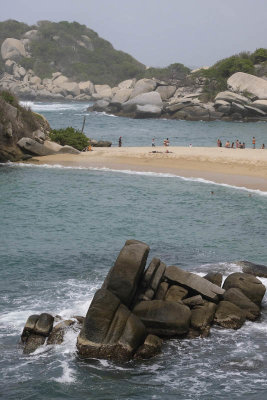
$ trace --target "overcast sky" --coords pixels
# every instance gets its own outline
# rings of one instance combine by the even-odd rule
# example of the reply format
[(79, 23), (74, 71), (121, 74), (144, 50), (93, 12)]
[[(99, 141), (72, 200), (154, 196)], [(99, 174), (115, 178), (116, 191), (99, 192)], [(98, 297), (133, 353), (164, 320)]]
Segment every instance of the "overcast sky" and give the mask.
[(221, 59), (245, 50), (252, 51), (260, 47), (267, 47), (267, 0), (120, 0), (9, 0), (0, 0), (0, 20), (13, 19), (32, 24), (40, 20), (60, 21), (61, 20), (76, 21), (86, 25), (112, 44), (117, 49), (127, 52), (148, 66), (166, 66), (175, 62), (180, 62), (188, 66), (203, 66), (210, 65)]

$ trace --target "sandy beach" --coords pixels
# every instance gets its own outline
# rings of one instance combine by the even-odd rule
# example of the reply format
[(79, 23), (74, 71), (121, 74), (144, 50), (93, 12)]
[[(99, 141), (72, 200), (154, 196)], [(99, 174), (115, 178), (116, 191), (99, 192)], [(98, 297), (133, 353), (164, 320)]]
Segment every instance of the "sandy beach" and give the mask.
[(101, 168), (105, 167), (110, 169), (139, 171), (169, 173), (185, 177), (201, 178), (219, 183), (267, 191), (267, 150), (255, 149), (232, 149), (212, 147), (169, 147), (166, 154), (166, 147), (114, 147), (112, 148), (95, 148), (90, 152), (80, 153), (79, 155), (63, 154), (40, 157), (35, 157), (28, 162), (30, 163), (68, 166), (75, 167), (89, 167)]

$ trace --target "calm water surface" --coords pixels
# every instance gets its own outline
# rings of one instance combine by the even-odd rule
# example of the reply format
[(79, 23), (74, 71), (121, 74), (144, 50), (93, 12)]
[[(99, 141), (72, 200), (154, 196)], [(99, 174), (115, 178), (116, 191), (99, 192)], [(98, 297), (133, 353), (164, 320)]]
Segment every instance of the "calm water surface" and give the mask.
[[(1, 271), (0, 290), (0, 399), (92, 399), (97, 400), (108, 399), (201, 399), (265, 399), (267, 392), (267, 307), (267, 300), (265, 296), (261, 321), (255, 323), (247, 322), (242, 329), (235, 331), (213, 328), (209, 339), (183, 340), (172, 340), (165, 343), (162, 354), (149, 361), (120, 364), (100, 360), (82, 361), (76, 355), (75, 342), (79, 331), (69, 333), (61, 346), (39, 348), (32, 356), (24, 356), (18, 341), (26, 318), (33, 313), (49, 312), (69, 318), (75, 315), (85, 315), (95, 291), (101, 284), (127, 238), (134, 238), (147, 242), (151, 248), (149, 259), (158, 255), (166, 264), (175, 264), (194, 272), (221, 271), (225, 276), (239, 269), (236, 260), (245, 259), (267, 265), (266, 229), (267, 213), (267, 194), (172, 177), (162, 174), (143, 174), (77, 169), (11, 165), (0, 166), (0, 267)], [(263, 141), (266, 124), (189, 123), (180, 121), (137, 121), (112, 117), (101, 114), (87, 114), (86, 132), (89, 136), (114, 140), (121, 135), (129, 145), (150, 145), (153, 134), (161, 140), (168, 135), (173, 143), (186, 144), (187, 140), (201, 146), (213, 141), (214, 146), (218, 135), (245, 137), (247, 142), (254, 132), (259, 141)], [(85, 105), (56, 105), (42, 104), (32, 107), (46, 115), (52, 126), (82, 125)]]

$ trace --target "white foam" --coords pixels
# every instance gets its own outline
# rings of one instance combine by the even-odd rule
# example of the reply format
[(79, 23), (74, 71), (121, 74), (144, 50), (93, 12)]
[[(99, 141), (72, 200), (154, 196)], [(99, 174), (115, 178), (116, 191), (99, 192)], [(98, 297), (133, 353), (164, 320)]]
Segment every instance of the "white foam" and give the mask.
[(174, 178), (186, 181), (218, 186), (236, 190), (244, 191), (255, 194), (263, 196), (267, 196), (267, 192), (255, 189), (251, 189), (222, 183), (219, 183), (201, 178), (189, 177), (185, 177), (173, 174), (167, 173), (160, 173), (145, 171), (121, 170), (104, 167), (99, 168), (95, 167), (68, 166), (63, 166), (59, 164), (50, 165), (48, 164), (37, 165), (29, 163), (17, 163), (9, 162), (7, 163), (0, 163), (0, 165), (14, 167), (31, 167), (53, 169), (60, 169), (85, 170), (105, 172), (119, 173), (123, 174), (145, 176), (159, 178)]
[(30, 108), (34, 111), (41, 111), (39, 112), (46, 111), (44, 112), (51, 111), (62, 111), (75, 110), (79, 111), (84, 110), (85, 112), (89, 104), (81, 103), (57, 103), (59, 102), (51, 103), (46, 103), (27, 101), (21, 101), (20, 104), (25, 107)]
[(52, 380), (57, 382), (67, 384), (75, 382), (75, 373), (73, 369), (69, 366), (67, 361), (62, 361), (61, 367), (62, 365), (63, 372), (62, 376), (58, 378), (52, 378)]

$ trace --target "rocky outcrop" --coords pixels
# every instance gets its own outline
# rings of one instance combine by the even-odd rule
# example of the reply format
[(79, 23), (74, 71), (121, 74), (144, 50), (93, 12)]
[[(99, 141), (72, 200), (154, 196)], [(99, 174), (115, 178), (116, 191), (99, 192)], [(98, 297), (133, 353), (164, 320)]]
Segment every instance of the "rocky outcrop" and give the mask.
[(260, 277), (267, 278), (267, 266), (260, 264), (250, 263), (252, 262), (246, 261), (240, 261), (236, 263), (241, 266), (243, 272), (249, 274)]
[(1, 55), (4, 61), (9, 59), (12, 60), (18, 60), (22, 57), (26, 57), (26, 53), (23, 42), (19, 40), (12, 38), (8, 38), (3, 41), (1, 48)]
[(28, 319), (26, 323), (21, 336), (21, 340), (24, 345), (23, 353), (28, 354), (34, 352), (38, 347), (44, 344), (51, 331), (52, 331), (54, 319), (50, 314), (44, 313), (40, 315), (31, 315)]
[[(101, 288), (96, 292), (85, 317), (73, 317), (83, 324), (77, 339), (77, 349), (80, 357), (91, 358), (110, 359), (116, 361), (127, 361), (131, 359), (145, 359), (153, 357), (161, 351), (162, 343), (162, 338), (166, 339), (174, 337), (192, 339), (198, 337), (207, 337), (213, 324), (229, 329), (239, 329), (247, 319), (254, 320), (260, 316), (260, 303), (265, 292), (265, 288), (258, 279), (251, 275), (241, 273), (229, 275), (224, 284), (225, 290), (211, 282), (207, 278), (221, 284), (221, 274), (210, 273), (204, 279), (198, 275), (174, 266), (167, 267), (159, 258), (153, 258), (146, 269), (146, 262), (150, 247), (145, 243), (135, 240), (127, 240), (105, 280)], [(46, 314), (29, 316), (22, 334), (22, 341), (25, 345), (24, 352), (28, 353), (34, 351), (39, 345), (46, 344), (50, 345), (63, 343), (65, 330), (78, 328), (72, 320), (63, 321), (58, 317), (59, 323), (52, 329), (53, 317)]]
[(222, 287), (226, 290), (233, 288), (240, 289), (242, 293), (246, 295), (251, 301), (258, 305), (260, 305), (266, 290), (265, 286), (261, 282), (260, 280), (250, 274), (240, 273), (237, 272), (232, 274), (227, 277)]
[(38, 156), (45, 156), (59, 153), (62, 154), (79, 154), (80, 152), (76, 149), (70, 146), (66, 145), (67, 146), (62, 146), (54, 142), (53, 142), (46, 140), (42, 142), (36, 140), (31, 138), (23, 137), (17, 143), (17, 144), (22, 150), (24, 152), (31, 155)]
[(26, 109), (20, 106), (15, 97), (9, 93), (0, 91), (0, 162), (15, 161), (26, 158), (24, 153), (17, 144), (21, 140), (30, 140), (37, 143), (37, 145), (42, 146), (41, 144), (47, 139), (51, 128), (45, 118)]
[(267, 81), (263, 79), (256, 76), (241, 72), (237, 72), (230, 77), (227, 81), (227, 84), (230, 89), (235, 92), (245, 93), (246, 92), (251, 95), (258, 98), (258, 99), (267, 100)]

